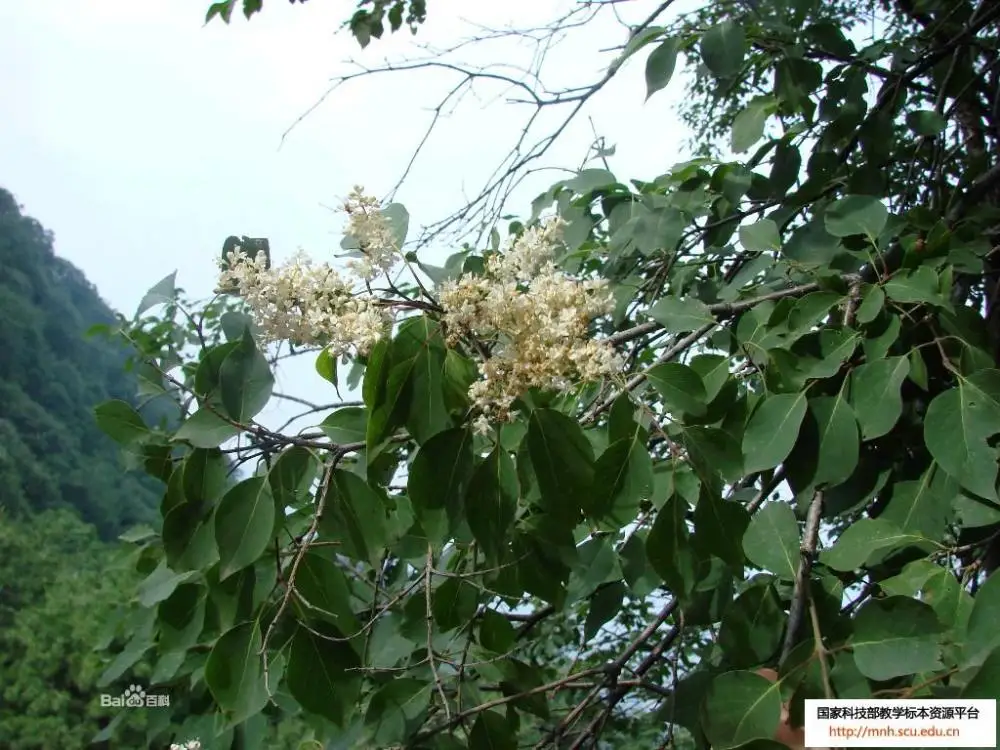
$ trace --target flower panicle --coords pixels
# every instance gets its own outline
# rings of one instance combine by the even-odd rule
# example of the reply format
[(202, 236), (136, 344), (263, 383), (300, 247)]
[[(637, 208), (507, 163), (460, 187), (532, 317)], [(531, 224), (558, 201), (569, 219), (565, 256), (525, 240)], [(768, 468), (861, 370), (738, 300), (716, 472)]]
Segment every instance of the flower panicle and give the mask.
[[(491, 343), (492, 349), (479, 367), (480, 378), (469, 387), (469, 397), (479, 414), (475, 425), (478, 431), (488, 430), (490, 424), (509, 420), (511, 407), (518, 396), (533, 388), (566, 390), (578, 381), (590, 382), (619, 372), (623, 362), (610, 344), (589, 336), (591, 321), (613, 310), (614, 301), (603, 279), (576, 279), (560, 271), (555, 262), (565, 224), (557, 218), (529, 228), (511, 242), (505, 252), (488, 257), (484, 275), (465, 274), (440, 286), (439, 301), (451, 345), (467, 335)], [(247, 302), (264, 341), (291, 340), (305, 345), (319, 344), (336, 357), (353, 349), (363, 355), (392, 331), (392, 307), (366, 293), (355, 292), (359, 278), (367, 281), (372, 273), (385, 272), (400, 255), (391, 228), (378, 209), (378, 203), (356, 187), (343, 205), (350, 218), (348, 232), (361, 242), (365, 260), (350, 266), (346, 275), (326, 263), (316, 264), (301, 251), (283, 265), (270, 267), (262, 252), (251, 258), (236, 249), (221, 266), (220, 288), (231, 289)]]

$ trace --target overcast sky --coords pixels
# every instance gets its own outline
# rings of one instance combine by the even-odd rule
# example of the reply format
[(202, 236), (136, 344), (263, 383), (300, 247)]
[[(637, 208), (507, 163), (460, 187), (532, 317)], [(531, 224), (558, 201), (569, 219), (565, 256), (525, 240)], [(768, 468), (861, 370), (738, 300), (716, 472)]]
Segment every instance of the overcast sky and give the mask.
[[(338, 89), (282, 141), (282, 134), (323, 94), (333, 76), (350, 71), (350, 57), (370, 66), (420, 53), (415, 44), (449, 45), (474, 33), (468, 21), (494, 26), (540, 24), (572, 6), (573, 0), (506, 0), (500, 3), (439, 0), (429, 3), (429, 20), (414, 38), (406, 31), (375, 42), (364, 52), (340, 26), (355, 4), (346, 0), (312, 0), (304, 5), (272, 0), (248, 23), (237, 12), (231, 25), (202, 23), (209, 0), (35, 0), (0, 3), (0, 70), (4, 70), (0, 119), (0, 185), (12, 192), (27, 212), (56, 234), (56, 252), (82, 269), (110, 305), (130, 315), (147, 288), (176, 268), (179, 284), (198, 297), (210, 294), (215, 278), (214, 260), (228, 234), (268, 237), (278, 262), (300, 247), (321, 260), (339, 247), (342, 218), (328, 210), (357, 183), (382, 196), (396, 184), (440, 97), (457, 79), (421, 70), (362, 79)], [(529, 110), (504, 102), (504, 89), (479, 87), (479, 99), (468, 98), (438, 128), (397, 198), (409, 208), (412, 226), (442, 218), (478, 189), (511, 145)], [(686, 157), (683, 144), (687, 136), (676, 116), (681, 79), (644, 104), (643, 52), (612, 83), (592, 101), (545, 163), (566, 167), (578, 166), (593, 139), (592, 125), (618, 149), (610, 164), (619, 177), (652, 179)], [(551, 56), (546, 70), (552, 84), (577, 84), (597, 79), (611, 58), (597, 51), (625, 42), (624, 30), (609, 15), (603, 24), (573, 35)], [(527, 216), (532, 198), (561, 176), (552, 172), (519, 190), (508, 210)], [(527, 49), (508, 39), (479, 55), (479, 60), (527, 63)], [(281, 378), (284, 389), (307, 394), (322, 385), (307, 375), (311, 365)], [(656, 3), (637, 0), (626, 8), (629, 22), (644, 17)], [(453, 249), (438, 247), (428, 260), (439, 261)]]

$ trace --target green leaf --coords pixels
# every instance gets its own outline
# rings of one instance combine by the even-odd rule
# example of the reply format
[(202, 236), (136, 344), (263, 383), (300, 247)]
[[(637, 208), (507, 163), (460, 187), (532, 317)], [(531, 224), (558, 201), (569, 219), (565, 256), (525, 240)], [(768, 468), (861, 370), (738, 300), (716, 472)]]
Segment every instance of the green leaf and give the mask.
[(321, 716), (339, 727), (343, 727), (350, 711), (356, 711), (356, 701), (360, 692), (360, 680), (354, 671), (360, 666), (360, 661), (354, 650), (347, 644), (300, 627), (292, 637), (286, 674), (286, 685), (293, 698), (308, 712)]
[(623, 577), (629, 588), (632, 596), (644, 598), (654, 591), (661, 583), (660, 577), (656, 575), (647, 557), (645, 543), (648, 532), (640, 531), (632, 535), (619, 550)]
[(576, 194), (585, 195), (599, 189), (617, 184), (617, 178), (609, 170), (589, 168), (578, 171), (576, 176), (562, 183), (562, 186)]
[(1000, 647), (1000, 628), (996, 627), (1000, 619), (1000, 574), (994, 571), (976, 593), (973, 608), (968, 620), (963, 655), (963, 663), (965, 667), (978, 666), (984, 663), (989, 655)]
[(527, 437), (527, 444), (532, 466), (540, 489), (545, 509), (575, 522), (580, 509), (585, 506), (593, 484), (594, 468), (593, 449), (577, 421), (553, 409), (536, 409), (530, 414)]
[(448, 632), (468, 623), (476, 613), (478, 602), (478, 592), (475, 587), (461, 579), (449, 577), (434, 591), (432, 601), (432, 615), (442, 632)]
[(880, 234), (888, 219), (888, 211), (878, 198), (867, 195), (848, 195), (832, 203), (825, 212), (825, 228), (834, 237), (846, 237), (854, 235), (866, 235), (872, 242)]
[(781, 242), (777, 225), (773, 220), (765, 218), (751, 224), (740, 226), (739, 231), (740, 242), (746, 250), (754, 252), (762, 252), (780, 249)]
[(479, 621), (479, 643), (485, 648), (497, 654), (505, 654), (513, 645), (516, 638), (516, 632), (506, 617), (491, 609), (485, 609)]
[(748, 559), (756, 566), (787, 580), (793, 580), (796, 576), (800, 561), (800, 550), (799, 527), (793, 510), (787, 503), (773, 500), (754, 516), (743, 538), (743, 548)]
[(318, 463), (312, 453), (305, 447), (292, 445), (281, 452), (267, 476), (279, 511), (288, 507), (296, 507), (309, 496), (309, 490), (317, 474)]
[(228, 311), (219, 318), (219, 323), (228, 343), (238, 343), (243, 337), (245, 332), (249, 330), (252, 335), (258, 335), (259, 329), (252, 318), (246, 314), (234, 311)]
[(402, 248), (405, 244), (408, 235), (408, 231), (410, 216), (408, 211), (402, 203), (391, 203), (386, 205), (380, 210), (380, 214), (386, 219), (393, 233), (395, 242), (397, 248)]
[(926, 364), (919, 348), (912, 349), (908, 356), (910, 364), (910, 370), (908, 374), (909, 380), (926, 392), (929, 388), (928, 373)]
[[(369, 407), (369, 416), (366, 433), (366, 455), (370, 461), (377, 457), (380, 443), (405, 422), (409, 405), (411, 377), (416, 363), (416, 357), (407, 357), (399, 362), (387, 354), (384, 361), (380, 363), (380, 372), (384, 372), (384, 378), (374, 390), (373, 400), (365, 399)], [(367, 370), (365, 384), (369, 382)], [(372, 362), (367, 366), (372, 367)]]
[(469, 747), (478, 748), (485, 750), (517, 750), (518, 744), (516, 734), (502, 713), (491, 710), (479, 712), (469, 736)]
[(781, 644), (784, 621), (786, 616), (773, 586), (754, 585), (739, 596), (725, 612), (719, 632), (718, 642), (731, 666), (739, 668), (748, 668), (768, 661), (777, 651)]
[(938, 306), (947, 306), (947, 302), (941, 294), (938, 276), (929, 266), (921, 266), (912, 270), (901, 270), (894, 274), (882, 287), (889, 298), (899, 303), (926, 303)]
[(804, 332), (825, 318), (831, 308), (841, 302), (843, 296), (835, 293), (820, 291), (807, 294), (795, 302), (787, 317), (787, 327), (792, 332)]
[(810, 378), (827, 378), (836, 375), (840, 370), (846, 360), (854, 353), (860, 338), (858, 333), (850, 329), (836, 329), (824, 328), (815, 334), (807, 334), (804, 338), (799, 340), (798, 344), (811, 340), (818, 345), (820, 360), (808, 368), (806, 375)]
[(830, 568), (840, 571), (853, 571), (875, 560), (879, 560), (889, 551), (914, 544), (922, 545), (928, 542), (924, 537), (909, 533), (904, 533), (891, 523), (882, 519), (862, 518), (851, 525), (842, 533), (833, 547), (821, 553), (821, 561)]
[(445, 352), (443, 346), (430, 343), (416, 354), (413, 370), (409, 411), (406, 423), (409, 433), (422, 445), (436, 434), (452, 426), (445, 401), (444, 384)]
[(960, 381), (958, 387), (947, 390), (935, 397), (928, 407), (924, 422), (924, 441), (934, 460), (966, 489), (984, 498), (996, 501), (997, 460), (998, 452), (989, 442), (1000, 423), (1000, 411), (996, 398), (1000, 373), (994, 370), (985, 370)]
[(157, 533), (149, 526), (145, 524), (141, 524), (132, 527), (117, 537), (119, 540), (132, 544), (144, 541), (156, 537)]
[[(214, 407), (221, 409), (222, 405), (218, 397), (218, 390), (220, 386), (220, 381), (219, 377), (222, 364), (231, 352), (240, 347), (240, 341), (236, 340), (215, 346), (205, 352), (195, 371), (195, 390), (198, 395), (210, 399), (210, 404)], [(245, 329), (240, 331), (240, 339), (242, 339)]]
[(881, 681), (941, 668), (939, 640), (943, 629), (931, 607), (910, 597), (893, 596), (888, 598), (870, 600), (863, 606), (854, 619), (854, 631), (851, 641), (855, 661), (860, 672), (871, 680)]
[(572, 604), (589, 596), (602, 584), (620, 580), (622, 573), (617, 556), (612, 545), (608, 541), (607, 537), (601, 536), (591, 538), (578, 548), (578, 561), (571, 574), (565, 604)]
[(227, 631), (215, 642), (204, 668), (204, 680), (217, 704), (225, 711), (232, 723), (241, 722), (263, 710), (269, 699), (263, 677), (261, 656), (262, 634), (257, 622), (245, 622)]
[(978, 671), (962, 690), (961, 695), (962, 699), (985, 699), (996, 700), (996, 696), (1000, 694), (1000, 649), (995, 649), (985, 660)]
[(185, 420), (174, 436), (175, 440), (188, 442), (196, 448), (216, 448), (240, 433), (240, 429), (221, 418), (206, 408), (201, 408)]
[(896, 481), (892, 487), (892, 498), (878, 518), (891, 523), (903, 532), (918, 535), (934, 540), (943, 539), (948, 524), (952, 521), (954, 513), (951, 500), (959, 494), (958, 483), (933, 463), (918, 481)]
[(617, 58), (613, 64), (615, 66), (619, 66), (638, 51), (653, 41), (665, 31), (664, 27), (658, 26), (647, 26), (637, 33), (631, 35), (621, 55)]
[(317, 356), (315, 363), (316, 372), (325, 380), (337, 387), (337, 358), (331, 354), (329, 349), (323, 349)]
[(640, 502), (650, 496), (653, 484), (652, 461), (645, 446), (634, 438), (623, 438), (611, 444), (595, 462), (592, 495), (588, 500), (585, 509), (596, 520), (606, 519), (615, 524), (616, 529), (624, 526), (634, 518)]
[(934, 110), (918, 110), (910, 112), (906, 115), (906, 122), (908, 127), (918, 135), (923, 136), (936, 136), (947, 128), (947, 121), (944, 117)]
[(773, 97), (755, 97), (734, 119), (731, 136), (731, 148), (736, 153), (744, 153), (763, 137), (766, 120), (776, 107)]
[(674, 595), (682, 598), (687, 596), (693, 588), (695, 581), (695, 559), (691, 546), (685, 517), (688, 507), (684, 500), (675, 495), (667, 499), (658, 512), (646, 541), (646, 553), (650, 564)]
[(332, 441), (341, 445), (354, 443), (364, 445), (367, 427), (368, 413), (366, 407), (342, 407), (331, 413), (319, 426), (325, 435)]
[(710, 28), (703, 36), (700, 45), (701, 57), (707, 68), (718, 77), (729, 77), (738, 73), (742, 66), (747, 50), (747, 41), (743, 28), (731, 21), (725, 21)]
[(707, 324), (714, 323), (715, 319), (707, 305), (695, 298), (689, 297), (683, 298), (666, 296), (660, 299), (650, 308), (647, 314), (667, 331), (671, 333), (685, 333), (699, 329)]
[(133, 407), (121, 400), (110, 400), (98, 405), (94, 410), (96, 422), (101, 430), (119, 444), (128, 446), (148, 438), (151, 434), (141, 416)]
[(899, 356), (863, 364), (853, 370), (850, 377), (850, 403), (861, 428), (863, 440), (870, 440), (881, 437), (891, 431), (899, 419), (903, 409), (901, 390), (902, 385), (909, 371), (909, 361), (907, 357)]
[(856, 318), (859, 323), (864, 324), (871, 323), (878, 315), (884, 304), (885, 298), (885, 294), (880, 286), (872, 285), (868, 285), (862, 295), (862, 300), (856, 311)]
[(974, 605), (974, 600), (951, 571), (939, 565), (935, 565), (935, 570), (923, 584), (920, 596), (921, 600), (933, 608), (940, 622), (950, 633), (949, 640), (959, 645), (964, 641), (968, 622)]
[(297, 595), (302, 598), (310, 605), (305, 611), (309, 614), (318, 613), (326, 620), (336, 626), (339, 631), (349, 638), (359, 631), (360, 626), (352, 608), (350, 588), (345, 574), (337, 564), (318, 552), (310, 551), (303, 556), (295, 581)]
[(259, 413), (267, 404), (271, 397), (274, 381), (267, 359), (257, 348), (250, 332), (246, 330), (240, 344), (232, 350), (222, 363), (219, 373), (219, 383), (222, 403), (231, 419), (240, 423), (246, 423)]
[(749, 513), (740, 503), (723, 499), (719, 494), (703, 485), (701, 494), (694, 510), (694, 524), (695, 528), (693, 544), (703, 557), (714, 556), (722, 560), (732, 567), (742, 569), (745, 559), (742, 542), (751, 520)]
[(707, 402), (711, 403), (718, 395), (724, 386), (729, 380), (730, 375), (729, 368), (729, 358), (721, 355), (713, 354), (700, 354), (691, 358), (689, 365), (700, 377), (706, 390)]
[(777, 731), (781, 715), (781, 701), (780, 686), (753, 672), (735, 671), (718, 675), (712, 682), (703, 703), (701, 725), (708, 740), (716, 750), (725, 750), (738, 747), (756, 739), (771, 739)]
[(135, 314), (137, 320), (143, 313), (156, 306), (162, 304), (167, 304), (173, 301), (176, 295), (176, 280), (177, 270), (163, 278), (147, 291), (140, 302)]
[(275, 504), (269, 483), (265, 477), (254, 477), (241, 482), (228, 491), (222, 499), (215, 515), (215, 536), (220, 556), (220, 581), (257, 561), (264, 553), (274, 534), (275, 516)]
[(205, 617), (205, 588), (194, 584), (181, 584), (170, 597), (160, 603), (157, 609), (159, 632), (158, 647), (162, 653), (173, 651), (185, 651), (196, 643), (204, 625)]
[(798, 180), (801, 168), (802, 157), (799, 148), (786, 140), (781, 140), (776, 147), (769, 179), (772, 196), (783, 197), (787, 192)]
[(693, 463), (698, 466), (703, 476), (707, 473), (717, 474), (727, 481), (736, 481), (743, 476), (743, 457), (740, 443), (728, 432), (719, 428), (694, 426), (683, 428), (683, 443)]
[(817, 429), (819, 451), (816, 468), (812, 480), (816, 486), (836, 486), (848, 480), (853, 474), (858, 464), (860, 451), (859, 428), (853, 411), (841, 392), (838, 396), (818, 397), (809, 400), (809, 408)]
[(111, 662), (97, 680), (97, 687), (105, 687), (121, 677), (127, 671), (134, 666), (153, 645), (151, 637), (147, 634), (138, 633), (127, 643), (125, 647)]
[(243, 0), (243, 10), (245, 18), (249, 20), (254, 15), (262, 10), (263, 0)]
[(519, 490), (516, 471), (510, 457), (500, 446), (496, 446), (490, 454), (475, 470), (471, 478), (465, 500), (466, 516), (471, 532), (485, 553), (493, 559), (497, 559), (507, 543), (507, 536), (514, 519)]
[(167, 567), (163, 561), (159, 566), (137, 586), (137, 598), (142, 607), (152, 607), (171, 596), (178, 586), (190, 580), (196, 576), (197, 572), (176, 572)]
[(664, 363), (651, 368), (647, 373), (647, 378), (662, 398), (667, 409), (673, 412), (681, 412), (696, 416), (705, 414), (707, 407), (707, 394), (700, 376), (688, 366), (678, 363)]
[(807, 407), (805, 393), (779, 394), (766, 397), (753, 412), (745, 430), (742, 444), (745, 472), (751, 474), (775, 467), (787, 458), (795, 444)]
[(645, 70), (646, 90), (647, 88), (646, 101), (654, 94), (667, 86), (674, 72), (679, 48), (679, 41), (674, 38), (669, 38), (659, 44), (651, 53), (647, 59)]
[(478, 376), (476, 365), (469, 359), (459, 354), (454, 349), (448, 349), (445, 356), (443, 389), (445, 399), (449, 409), (453, 411), (461, 411), (467, 409), (470, 403), (468, 396), (469, 388)]
[(371, 697), (365, 715), (365, 724), (371, 728), (371, 741), (378, 747), (393, 747), (405, 744), (405, 739), (413, 733), (424, 721), (430, 702), (432, 685), (419, 679), (407, 678), (397, 678), (379, 688)]
[(357, 560), (364, 561), (378, 569), (388, 537), (385, 505), (382, 499), (362, 477), (350, 471), (338, 469), (333, 472), (328, 492), (324, 514), (320, 522), (320, 530), (329, 540), (340, 542), (340, 553)]
[(438, 433), (419, 449), (410, 468), (407, 480), (407, 489), (416, 515), (429, 539), (436, 545), (443, 543), (451, 528), (456, 527), (460, 519), (465, 495), (474, 470), (473, 437), (469, 430), (462, 428)]
[(189, 502), (204, 506), (215, 501), (225, 493), (228, 481), (227, 477), (228, 467), (222, 453), (217, 449), (195, 449), (185, 459), (182, 465), (182, 484), (184, 498)]
[(620, 581), (615, 581), (597, 591), (590, 599), (590, 604), (584, 626), (584, 644), (593, 638), (605, 624), (615, 618), (621, 609), (626, 591), (626, 585)]

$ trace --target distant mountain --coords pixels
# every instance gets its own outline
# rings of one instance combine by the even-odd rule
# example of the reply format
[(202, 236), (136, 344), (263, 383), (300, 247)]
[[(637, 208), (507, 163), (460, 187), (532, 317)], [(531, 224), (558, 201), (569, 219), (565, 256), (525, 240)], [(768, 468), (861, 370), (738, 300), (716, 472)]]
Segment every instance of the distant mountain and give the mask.
[(79, 269), (54, 254), (53, 235), (32, 218), (23, 214), (12, 194), (0, 188), (0, 505), (4, 513), (16, 518), (51, 509), (71, 509), (96, 528), (103, 539), (110, 539), (139, 522), (154, 523), (163, 488), (155, 480), (136, 473), (126, 473), (118, 447), (97, 428), (92, 408), (108, 398), (120, 398), (137, 406), (135, 381), (123, 368), (127, 353), (124, 347), (103, 339), (86, 338), (84, 334), (94, 324), (115, 322), (113, 313)]

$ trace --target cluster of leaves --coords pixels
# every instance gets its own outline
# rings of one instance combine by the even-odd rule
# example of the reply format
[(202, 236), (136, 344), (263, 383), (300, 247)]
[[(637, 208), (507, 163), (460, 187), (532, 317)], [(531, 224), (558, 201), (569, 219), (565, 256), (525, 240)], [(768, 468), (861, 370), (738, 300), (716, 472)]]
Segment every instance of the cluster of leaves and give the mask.
[[(405, 23), (413, 34), (426, 19), (426, 0), (358, 0), (358, 8), (345, 25), (363, 48), (368, 46), (372, 38), (381, 39), (387, 22), (391, 32), (397, 32)], [(213, 18), (218, 17), (228, 24), (239, 0), (223, 0), (212, 4), (206, 14), (205, 23), (210, 22)], [(263, 0), (241, 0), (244, 15), (247, 20), (263, 9)], [(293, 5), (296, 1), (304, 4), (307, 0), (289, 0)]]
[[(314, 428), (286, 435), (255, 420), (274, 395), (274, 357), (259, 349), (242, 314), (185, 311), (186, 336), (149, 337), (150, 320), (124, 328), (157, 386), (198, 403), (177, 430), (156, 429), (121, 401), (99, 407), (99, 424), (165, 484), (162, 530), (135, 542), (147, 573), (138, 604), (158, 611), (153, 624), (134, 638), (157, 653), (160, 684), (207, 691), (219, 734), (205, 746), (225, 748), (263, 712), (301, 712), (319, 736), (337, 747), (583, 747), (669, 744), (679, 726), (686, 741), (722, 749), (771, 742), (787, 699), (795, 721), (806, 697), (996, 697), (1000, 692), (1000, 580), (990, 556), (1000, 529), (997, 438), (1000, 407), (995, 321), (996, 123), (980, 100), (997, 87), (980, 67), (1000, 18), (997, 6), (923, 2), (916, 17), (900, 2), (892, 35), (859, 49), (824, 2), (712, 4), (708, 14), (637, 31), (624, 56), (652, 47), (645, 70), (650, 95), (666, 86), (681, 50), (699, 59), (718, 113), (743, 161), (701, 156), (649, 181), (623, 182), (606, 169), (585, 169), (536, 199), (530, 222), (553, 206), (567, 223), (564, 271), (607, 279), (619, 304), (594, 330), (628, 354), (623, 381), (521, 395), (514, 421), (483, 437), (469, 430), (467, 390), (483, 352), (473, 341), (448, 346), (431, 285), (386, 290), (386, 302), (414, 311), (367, 357), (354, 360), (346, 385), (361, 388), (362, 404), (338, 406)], [(441, 268), (419, 265), (434, 282), (481, 269), (486, 251), (457, 253)], [(337, 361), (311, 352), (332, 389), (340, 385)], [(228, 460), (250, 467), (250, 475), (228, 485)], [(778, 668), (775, 684), (754, 673), (764, 665)], [(871, 80), (884, 82), (874, 103), (866, 96)]]

